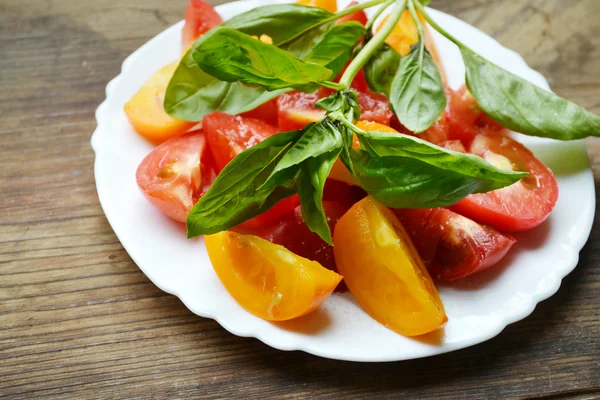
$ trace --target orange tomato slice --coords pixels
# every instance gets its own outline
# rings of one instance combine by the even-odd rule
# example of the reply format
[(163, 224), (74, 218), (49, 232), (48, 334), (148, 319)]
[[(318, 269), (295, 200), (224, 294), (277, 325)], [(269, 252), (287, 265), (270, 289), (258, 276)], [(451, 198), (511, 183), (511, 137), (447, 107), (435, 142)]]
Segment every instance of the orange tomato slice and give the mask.
[[(358, 185), (349, 171), (348, 171), (339, 158), (335, 162), (328, 178), (344, 182), (350, 185)], [(386, 125), (369, 121), (358, 121), (355, 126), (365, 131), (372, 131), (385, 132), (398, 133), (396, 130)], [(357, 138), (354, 134), (353, 147), (356, 148), (361, 148)]]
[(166, 89), (171, 78), (179, 62), (175, 62), (162, 68), (149, 78), (135, 95), (125, 104), (124, 109), (129, 120), (136, 132), (153, 143), (158, 144), (186, 132), (192, 128), (196, 123), (174, 119), (165, 112), (163, 104)]
[(337, 12), (337, 0), (300, 0), (296, 2), (298, 3), (297, 4), (301, 5), (317, 7), (322, 8), (333, 13)]
[(247, 311), (263, 319), (274, 321), (289, 320), (306, 314), (318, 308), (332, 292), (341, 280), (342, 276), (323, 267), (318, 263), (296, 255), (285, 248), (253, 235), (244, 235), (229, 231), (205, 236), (208, 253), (214, 269), (223, 285), (235, 300)]
[(389, 329), (406, 336), (413, 336), (428, 333), (438, 328), (447, 321), (443, 304), (429, 274), (401, 224), (393, 213), (369, 196), (354, 205), (337, 223), (334, 234), (334, 253), (336, 264), (348, 287), (364, 310), (371, 316)]
[[(385, 42), (393, 48), (402, 56), (408, 54), (412, 46), (418, 42), (418, 28), (409, 10), (405, 10), (400, 19), (388, 37)], [(434, 41), (428, 25), (422, 16), (418, 14), (423, 27), (425, 44), (437, 65), (444, 82), (446, 81), (446, 74)], [(375, 31), (379, 31), (387, 19), (386, 16), (377, 27)]]

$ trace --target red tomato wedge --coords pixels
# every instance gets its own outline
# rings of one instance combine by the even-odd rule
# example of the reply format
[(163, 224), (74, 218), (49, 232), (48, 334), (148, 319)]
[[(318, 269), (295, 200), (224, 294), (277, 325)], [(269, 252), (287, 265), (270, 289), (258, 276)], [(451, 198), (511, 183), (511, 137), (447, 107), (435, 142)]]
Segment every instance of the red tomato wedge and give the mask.
[(262, 120), (270, 125), (277, 126), (278, 120), (277, 97), (267, 102), (250, 111), (241, 114), (239, 115), (245, 118), (251, 118), (258, 119)]
[(160, 145), (147, 155), (139, 166), (136, 173), (137, 184), (146, 198), (155, 206), (168, 216), (179, 222), (185, 222), (188, 214), (195, 203), (210, 186), (215, 177), (214, 172), (207, 149), (205, 137), (201, 130), (197, 130), (172, 139)]
[[(325, 115), (325, 111), (314, 107), (315, 102), (322, 98), (329, 96), (334, 92), (330, 89), (322, 88), (312, 93), (306, 93), (295, 91), (283, 94), (279, 97), (277, 102), (279, 127), (281, 131), (285, 131), (297, 129), (301, 129), (309, 123), (318, 121)], [(358, 101), (361, 111), (361, 115), (360, 119), (380, 123), (385, 125), (389, 125), (393, 114), (385, 96), (371, 92), (364, 92), (358, 91)]]
[(552, 210), (558, 198), (558, 186), (552, 171), (539, 160), (524, 146), (515, 140), (503, 134), (496, 133), (478, 134), (470, 147), (470, 153), (478, 155), (494, 165), (501, 168), (525, 171), (530, 174), (513, 185), (487, 193), (470, 195), (451, 207), (457, 212), (474, 220), (491, 226), (501, 231), (514, 232), (531, 229), (542, 223), (548, 216)]
[(515, 239), (490, 228), (481, 225), (448, 209), (440, 208), (433, 209), (397, 209), (393, 210), (406, 230), (428, 270), (435, 279), (450, 281), (460, 279), (491, 267), (503, 258), (514, 243)]
[[(339, 24), (347, 22), (354, 21), (361, 23), (362, 25), (366, 25), (368, 21), (368, 20), (367, 16), (363, 10), (361, 10), (351, 14), (343, 17), (337, 20), (336, 24)], [(352, 2), (348, 4), (347, 8), (349, 8), (359, 4), (357, 1), (352, 1)]]
[(247, 118), (239, 116), (234, 116), (216, 111), (204, 117), (202, 123), (203, 129), (215, 161), (216, 168), (220, 171), (236, 156), (244, 150), (259, 143), (278, 132), (276, 128), (259, 119)]
[(187, 49), (203, 34), (223, 22), (223, 20), (210, 4), (203, 0), (189, 0), (188, 4), (185, 11), (185, 24), (182, 33), (182, 43), (183, 49)]
[(270, 225), (277, 221), (285, 215), (293, 212), (296, 207), (300, 205), (300, 201), (297, 194), (290, 197), (282, 199), (274, 206), (262, 214), (255, 217), (240, 224), (233, 229), (234, 230), (240, 233), (254, 233), (265, 227)]

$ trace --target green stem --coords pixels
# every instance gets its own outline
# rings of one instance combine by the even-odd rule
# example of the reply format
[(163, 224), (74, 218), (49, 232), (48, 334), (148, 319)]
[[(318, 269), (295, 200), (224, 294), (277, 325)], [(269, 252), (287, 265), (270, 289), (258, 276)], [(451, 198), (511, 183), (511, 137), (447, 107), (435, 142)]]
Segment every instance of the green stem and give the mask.
[(337, 91), (344, 90), (345, 88), (345, 87), (338, 83), (330, 81), (321, 81), (318, 83), (322, 86), (333, 89)]
[(372, 31), (374, 24), (379, 17), (389, 6), (395, 2), (395, 0), (387, 0), (375, 13), (368, 21), (366, 26), (365, 26), (367, 33), (368, 34), (372, 33)]
[(406, 7), (407, 0), (396, 0), (394, 7), (382, 28), (363, 48), (353, 60), (347, 68), (342, 77), (339, 83), (346, 88), (349, 88), (354, 78), (359, 71), (389, 35), (399, 20)]
[(315, 24), (305, 29), (291, 37), (279, 43), (275, 44), (280, 47), (291, 42), (297, 38), (310, 30), (325, 24), (343, 17), (368, 8), (378, 5), (389, 0), (372, 0), (367, 2), (353, 6), (337, 12), (332, 15), (332, 16), (322, 20)]
[(452, 35), (445, 30), (433, 20), (430, 16), (426, 11), (424, 6), (418, 1), (414, 2), (414, 3), (421, 13), (425, 19), (433, 28), (455, 44), (460, 48), (464, 48), (465, 46)]

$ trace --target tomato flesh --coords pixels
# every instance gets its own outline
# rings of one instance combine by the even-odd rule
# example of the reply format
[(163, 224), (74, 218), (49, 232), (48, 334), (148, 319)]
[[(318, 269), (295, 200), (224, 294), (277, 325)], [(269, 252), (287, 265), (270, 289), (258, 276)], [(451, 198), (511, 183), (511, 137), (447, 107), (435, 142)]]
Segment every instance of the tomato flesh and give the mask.
[(282, 247), (255, 236), (226, 231), (204, 237), (212, 266), (223, 285), (233, 298), (247, 311), (263, 319), (274, 321), (289, 320), (306, 314), (318, 308), (334, 290), (342, 278), (339, 274), (324, 268), (316, 262), (301, 257)]
[(239, 116), (234, 116), (216, 111), (204, 117), (202, 123), (210, 149), (213, 155), (216, 167), (220, 171), (236, 156), (244, 150), (259, 143), (278, 132), (277, 128), (274, 127), (261, 120), (250, 118), (246, 118)]
[(252, 118), (262, 120), (267, 123), (273, 126), (277, 126), (278, 122), (277, 97), (267, 102), (250, 111), (241, 114), (239, 115), (245, 118)]
[(214, 9), (210, 4), (203, 0), (189, 0), (188, 4), (185, 11), (185, 24), (182, 31), (182, 43), (183, 49), (187, 49), (203, 34), (223, 22), (222, 18)]
[(432, 209), (395, 209), (394, 212), (406, 230), (431, 275), (437, 279), (450, 281), (462, 278), (484, 270), (490, 268), (503, 258), (514, 243), (515, 239), (488, 227), (479, 224), (450, 210), (442, 208)]
[[(312, 93), (306, 93), (295, 91), (283, 94), (279, 97), (277, 102), (278, 110), (278, 123), (281, 131), (287, 131), (297, 129), (301, 129), (309, 123), (318, 121), (325, 115), (325, 111), (315, 107), (315, 102), (334, 93), (331, 89), (322, 88)], [(363, 92), (359, 91), (357, 95), (358, 97), (358, 103), (361, 110), (361, 120), (366, 120), (388, 125), (393, 114), (390, 109), (389, 104), (385, 96), (371, 92)]]
[(501, 231), (514, 232), (531, 229), (542, 223), (548, 216), (552, 210), (558, 198), (558, 186), (552, 171), (539, 160), (524, 146), (515, 140), (503, 134), (495, 133), (477, 135), (469, 149), (470, 153), (480, 156), (489, 162), (501, 168), (519, 170), (530, 174), (513, 185), (486, 193), (470, 195), (453, 206), (453, 210), (474, 220), (491, 226)]
[(348, 287), (364, 310), (371, 316), (385, 326), (403, 335), (413, 336), (428, 333), (442, 326), (447, 320), (443, 304), (428, 272), (398, 219), (386, 208), (376, 202), (369, 196), (354, 205), (339, 221), (334, 234), (334, 251), (336, 263)]
[(207, 149), (205, 135), (200, 129), (175, 138), (160, 145), (147, 155), (138, 167), (136, 174), (137, 184), (146, 198), (155, 206), (168, 216), (179, 222), (185, 222), (188, 214), (195, 203), (210, 186), (214, 180), (215, 174)]

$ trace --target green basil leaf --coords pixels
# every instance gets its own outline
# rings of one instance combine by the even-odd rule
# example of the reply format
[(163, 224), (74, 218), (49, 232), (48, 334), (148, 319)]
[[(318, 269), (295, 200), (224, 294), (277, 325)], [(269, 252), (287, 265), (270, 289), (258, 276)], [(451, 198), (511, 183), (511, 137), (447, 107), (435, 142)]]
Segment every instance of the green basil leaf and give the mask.
[(446, 106), (446, 98), (440, 74), (432, 57), (421, 40), (406, 56), (401, 59), (399, 68), (393, 80), (389, 98), (391, 107), (402, 124), (408, 129), (416, 133), (423, 132), (433, 124), (440, 116)]
[(322, 201), (325, 182), (330, 173), (333, 166), (342, 149), (341, 144), (339, 147), (329, 152), (308, 159), (303, 163), (301, 173), (298, 179), (298, 193), (300, 198), (302, 209), (302, 216), (309, 229), (319, 235), (328, 244), (333, 245), (331, 233), (323, 206)]
[(218, 28), (206, 34), (207, 38), (194, 48), (192, 54), (199, 66), (206, 72), (222, 81), (234, 82), (239, 81), (251, 85), (261, 86), (268, 90), (274, 90), (301, 86), (326, 80), (331, 77), (332, 71), (322, 66), (312, 63), (305, 63), (289, 53), (274, 46), (262, 42), (236, 30), (225, 28)]
[(301, 134), (298, 130), (275, 135), (239, 154), (223, 169), (211, 187), (200, 199), (189, 213), (186, 223), (189, 237), (219, 232), (233, 227), (266, 211), (283, 198), (288, 197), (295, 193), (296, 170), (277, 186), (265, 187), (263, 185), (277, 164)]
[(401, 57), (399, 53), (386, 43), (384, 43), (367, 62), (364, 67), (364, 73), (366, 82), (371, 90), (382, 93), (389, 97), (392, 82), (400, 65)]
[(277, 46), (287, 51), (294, 55), (301, 60), (305, 60), (315, 46), (322, 40), (323, 40), (326, 34), (334, 25), (334, 20), (314, 27), (281, 45)]
[(280, 184), (282, 180), (282, 176), (287, 176), (287, 171), (291, 169), (297, 168), (307, 160), (311, 158), (319, 157), (323, 154), (328, 153), (343, 146), (343, 139), (340, 133), (328, 118), (315, 123), (311, 124), (304, 128), (301, 136), (280, 160), (264, 186), (275, 186)]
[(305, 6), (293, 4), (283, 4), (258, 7), (234, 17), (224, 22), (221, 26), (229, 28), (235, 29), (250, 35), (260, 36), (264, 34), (272, 38), (274, 45), (278, 46), (283, 42), (294, 38), (329, 19), (334, 19), (334, 14), (321, 8)]
[(324, 66), (333, 71), (332, 76), (336, 76), (341, 71), (352, 56), (353, 50), (359, 40), (364, 37), (366, 31), (363, 25), (355, 21), (351, 21), (337, 25), (330, 29), (319, 42), (315, 45), (307, 56), (302, 60)]
[(439, 147), (420, 139), (407, 135), (379, 132), (367, 132), (358, 135), (363, 150), (359, 151), (351, 150), (352, 163), (355, 170), (355, 177), (360, 186), (384, 204), (391, 207), (420, 208), (447, 206), (455, 203), (469, 194), (486, 192), (513, 184), (527, 174), (522, 172), (508, 171), (497, 168), (475, 155), (459, 153)]
[(466, 76), (467, 86), (479, 105), (487, 114), (507, 128), (529, 135), (564, 140), (582, 139), (588, 136), (600, 136), (600, 116), (594, 114), (577, 105), (535, 85), (503, 69), (480, 56), (469, 49), (461, 46), (461, 51), (466, 67)]
[(285, 90), (267, 92), (264, 88), (250, 87), (238, 82), (223, 82), (201, 70), (191, 55), (191, 49), (182, 59), (169, 83), (165, 94), (164, 105), (165, 111), (171, 116), (178, 119), (189, 121), (201, 121), (204, 116), (216, 110), (234, 115), (251, 110), (285, 92)]

